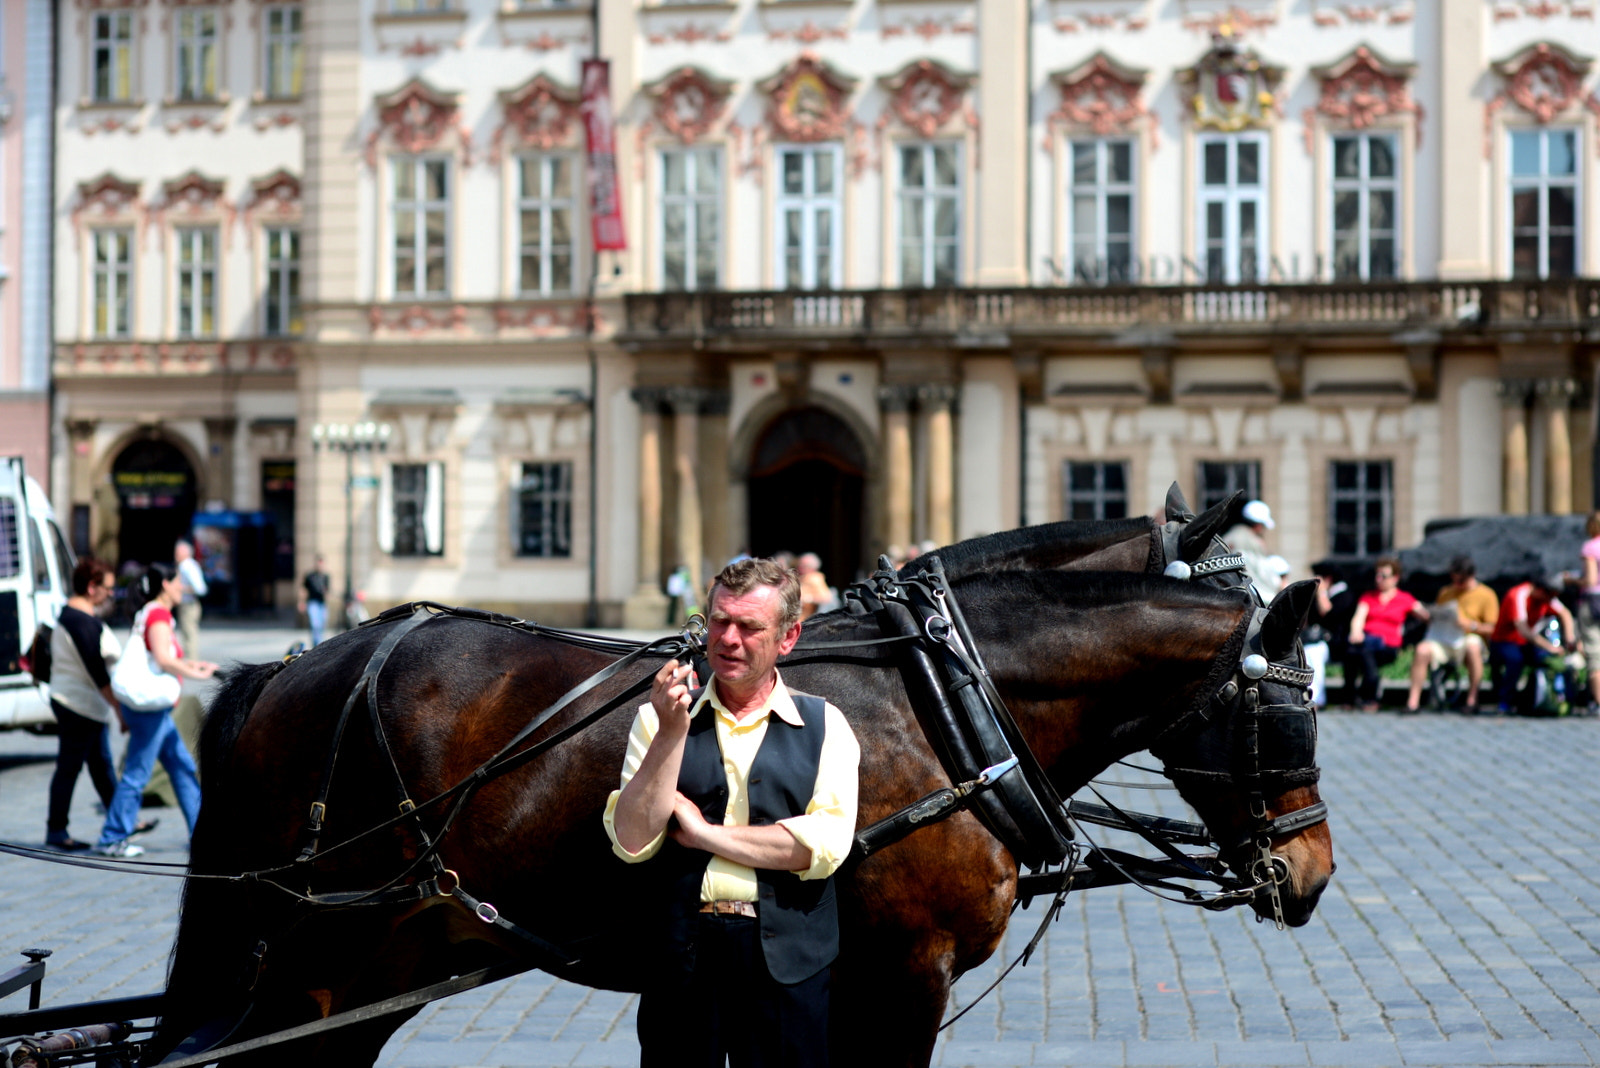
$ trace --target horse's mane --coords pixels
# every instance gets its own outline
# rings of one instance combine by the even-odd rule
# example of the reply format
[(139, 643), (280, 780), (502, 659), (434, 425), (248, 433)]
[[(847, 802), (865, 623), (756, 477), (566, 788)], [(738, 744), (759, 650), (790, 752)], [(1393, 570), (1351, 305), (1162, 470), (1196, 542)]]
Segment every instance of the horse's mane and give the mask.
[(1144, 573), (1101, 571), (996, 571), (952, 579), (952, 591), (958, 598), (990, 600), (994, 598), (1013, 599), (1020, 604), (1065, 602), (1086, 610), (1121, 606), (1136, 601), (1176, 608), (1215, 606), (1245, 598), (1241, 593)]
[[(954, 577), (1017, 562), (1032, 556), (1041, 548), (1061, 547), (1085, 555), (1100, 549), (1127, 541), (1132, 537), (1150, 530), (1153, 521), (1146, 515), (1116, 520), (1069, 520), (1029, 526), (968, 539), (939, 549), (936, 554), (941, 560), (948, 574)], [(901, 570), (902, 574), (913, 575), (926, 570), (928, 563), (922, 556), (907, 563)]]

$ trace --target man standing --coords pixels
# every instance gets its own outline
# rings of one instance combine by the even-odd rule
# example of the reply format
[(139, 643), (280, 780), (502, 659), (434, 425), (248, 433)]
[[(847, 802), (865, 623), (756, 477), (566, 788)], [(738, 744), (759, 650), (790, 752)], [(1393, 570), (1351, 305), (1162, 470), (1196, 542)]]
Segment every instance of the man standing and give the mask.
[(638, 1025), (643, 1068), (671, 1065), (816, 1066), (828, 1064), (829, 966), (837, 955), (839, 934), (832, 876), (848, 854), (855, 828), (860, 746), (840, 711), (820, 698), (786, 689), (775, 662), (793, 648), (801, 633), (799, 582), (794, 572), (769, 560), (746, 560), (726, 567), (714, 580), (709, 599), (708, 661), (714, 677), (709, 686), (694, 690), (691, 667), (670, 660), (655, 676), (649, 702), (635, 716), (619, 788), (609, 798), (604, 823), (616, 853), (630, 863), (652, 861), (665, 886), (658, 904), (666, 945), (665, 963), (640, 1001)]
[(314, 559), (314, 567), (303, 579), (299, 599), (299, 608), (306, 616), (310, 633), (310, 646), (314, 647), (322, 642), (327, 620), (327, 607), (326, 602), (331, 580), (324, 568), (324, 555), (317, 553)]
[(1474, 560), (1463, 554), (1452, 560), (1450, 566), (1451, 582), (1439, 592), (1436, 609), (1429, 614), (1432, 622), (1427, 638), (1417, 645), (1411, 671), (1411, 687), (1407, 703), (1408, 711), (1419, 711), (1422, 690), (1432, 666), (1448, 661), (1467, 667), (1468, 685), (1462, 711), (1469, 716), (1478, 713), (1478, 698), (1486, 655), (1486, 643), (1494, 631), (1499, 613), (1499, 602), (1493, 590), (1476, 580)]
[(1256, 588), (1264, 599), (1269, 602), (1282, 586), (1283, 577), (1272, 565), (1265, 541), (1266, 533), (1276, 527), (1269, 506), (1262, 500), (1251, 500), (1242, 507), (1239, 522), (1223, 535), (1224, 542), (1244, 558), (1246, 570)]
[(185, 539), (179, 539), (175, 545), (174, 556), (179, 578), (183, 586), (183, 595), (176, 614), (181, 643), (186, 656), (197, 659), (199, 650), (199, 625), (202, 612), (200, 601), (208, 592), (208, 586), (201, 567), (195, 557), (192, 543)]

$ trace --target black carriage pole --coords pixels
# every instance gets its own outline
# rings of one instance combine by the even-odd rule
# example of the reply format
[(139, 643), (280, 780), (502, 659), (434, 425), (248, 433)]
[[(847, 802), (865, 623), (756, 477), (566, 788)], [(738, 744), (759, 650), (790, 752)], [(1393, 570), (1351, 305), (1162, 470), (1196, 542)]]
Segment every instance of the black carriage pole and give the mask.
[[(599, 627), (598, 576), (598, 480), (599, 388), (598, 353), (595, 344), (597, 312), (596, 299), (599, 271), (598, 251), (592, 220), (589, 228), (590, 248), (590, 265), (585, 312), (585, 342), (589, 376), (589, 421), (587, 530), (587, 599), (584, 616), (584, 626), (591, 629)], [(600, 4), (597, 0), (590, 7), (592, 58), (600, 59)]]
[(385, 452), (392, 429), (388, 423), (367, 422), (315, 424), (312, 429), (313, 452), (320, 452), (325, 448), (343, 453), (345, 461), (344, 495), (345, 521), (343, 603), (345, 629), (351, 629), (355, 594), (353, 579), (353, 527), (354, 455), (359, 452)]

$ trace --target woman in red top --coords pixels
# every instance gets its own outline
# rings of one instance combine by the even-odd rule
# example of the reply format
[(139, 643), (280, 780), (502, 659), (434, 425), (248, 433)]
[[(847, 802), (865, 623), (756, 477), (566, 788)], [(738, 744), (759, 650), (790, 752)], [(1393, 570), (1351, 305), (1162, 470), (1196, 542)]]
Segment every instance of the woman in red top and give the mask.
[(1378, 707), (1379, 668), (1394, 660), (1402, 644), (1404, 627), (1407, 617), (1428, 619), (1427, 609), (1408, 593), (1398, 588), (1401, 572), (1399, 559), (1392, 557), (1382, 557), (1377, 561), (1375, 572), (1377, 589), (1361, 595), (1352, 618), (1349, 635), (1349, 650), (1345, 662), (1347, 692), (1362, 711), (1376, 711)]
[[(169, 776), (192, 835), (200, 804), (200, 790), (195, 764), (170, 716), (171, 708), (143, 711), (122, 705), (122, 717), (127, 726), (128, 742), (123, 773), (116, 787), (96, 849), (99, 854), (120, 859), (141, 855), (144, 849), (127, 841), (136, 828), (141, 800), (155, 761), (159, 759)], [(129, 645), (143, 641), (155, 669), (181, 678), (210, 679), (217, 667), (209, 662), (183, 659), (183, 650), (175, 635), (173, 612), (184, 594), (174, 566), (158, 563), (150, 565), (132, 592), (146, 602), (136, 618)]]

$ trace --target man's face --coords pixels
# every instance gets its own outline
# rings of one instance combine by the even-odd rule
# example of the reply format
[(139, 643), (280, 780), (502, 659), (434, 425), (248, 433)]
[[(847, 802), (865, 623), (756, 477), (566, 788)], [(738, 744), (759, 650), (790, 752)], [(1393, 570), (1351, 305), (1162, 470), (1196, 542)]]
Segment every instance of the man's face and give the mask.
[(792, 649), (800, 634), (799, 621), (786, 630), (779, 625), (783, 600), (778, 589), (770, 586), (758, 586), (743, 594), (736, 595), (719, 586), (714, 588), (709, 616), (708, 661), (716, 678), (731, 683), (756, 683), (772, 672), (779, 657)]

